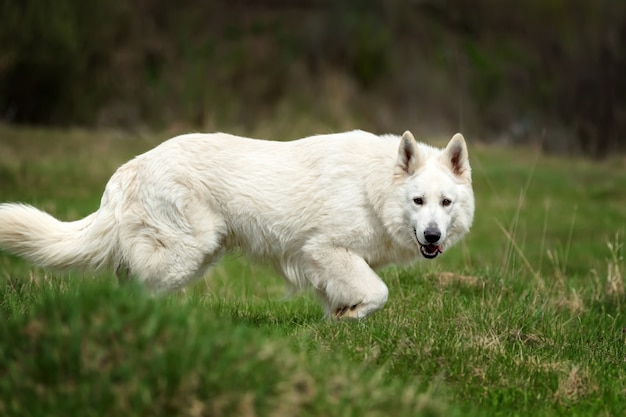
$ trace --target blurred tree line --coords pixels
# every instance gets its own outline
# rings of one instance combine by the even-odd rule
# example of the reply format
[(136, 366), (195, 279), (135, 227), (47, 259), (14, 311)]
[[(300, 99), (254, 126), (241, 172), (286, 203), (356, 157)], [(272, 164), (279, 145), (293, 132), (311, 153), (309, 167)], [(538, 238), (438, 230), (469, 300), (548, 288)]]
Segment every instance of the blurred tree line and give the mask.
[(535, 141), (551, 151), (578, 152), (598, 157), (626, 149), (626, 2), (611, 0), (528, 0), (520, 3), (497, 0), (411, 0), (403, 1), (343, 0), (232, 0), (228, 1), (168, 0), (0, 0), (0, 119), (6, 123), (164, 128), (174, 125), (209, 129), (231, 124), (253, 126), (264, 119), (304, 117), (327, 119), (335, 125), (346, 119), (372, 130), (399, 132), (407, 128), (458, 130), (505, 141)]

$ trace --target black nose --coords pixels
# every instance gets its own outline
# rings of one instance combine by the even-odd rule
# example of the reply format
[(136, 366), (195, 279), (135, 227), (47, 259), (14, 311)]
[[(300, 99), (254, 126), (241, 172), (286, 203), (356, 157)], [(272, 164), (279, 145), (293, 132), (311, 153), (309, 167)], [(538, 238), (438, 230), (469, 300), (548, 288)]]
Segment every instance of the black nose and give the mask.
[(427, 242), (432, 244), (438, 242), (441, 236), (441, 233), (437, 226), (429, 226), (425, 229), (424, 234), (424, 236)]

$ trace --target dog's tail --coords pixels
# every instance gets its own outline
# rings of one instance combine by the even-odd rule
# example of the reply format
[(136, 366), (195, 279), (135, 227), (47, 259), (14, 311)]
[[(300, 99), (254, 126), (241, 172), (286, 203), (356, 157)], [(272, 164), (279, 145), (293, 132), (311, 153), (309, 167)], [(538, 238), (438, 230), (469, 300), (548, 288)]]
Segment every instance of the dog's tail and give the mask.
[(100, 269), (108, 266), (112, 266), (115, 237), (112, 232), (113, 225), (103, 219), (103, 213), (98, 211), (80, 220), (69, 222), (62, 222), (52, 216), (29, 205), (13, 203), (0, 204), (0, 248), (19, 256), (23, 257), (41, 266), (58, 269)]

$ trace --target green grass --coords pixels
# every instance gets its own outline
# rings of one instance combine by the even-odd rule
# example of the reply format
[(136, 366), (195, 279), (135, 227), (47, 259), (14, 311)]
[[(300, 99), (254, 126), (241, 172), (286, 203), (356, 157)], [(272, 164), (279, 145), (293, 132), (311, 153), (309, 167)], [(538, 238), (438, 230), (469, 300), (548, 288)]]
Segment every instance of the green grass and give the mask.
[[(476, 224), (463, 243), (433, 262), (420, 262), (409, 268), (390, 267), (380, 272), (391, 290), (388, 306), (364, 322), (325, 321), (314, 297), (305, 293), (284, 301), (282, 281), (268, 268), (251, 264), (237, 254), (230, 255), (201, 282), (182, 293), (152, 299), (133, 286), (119, 288), (110, 273), (95, 277), (91, 273), (45, 271), (9, 255), (0, 254), (0, 414), (8, 416), (120, 415), (259, 416), (301, 415), (490, 416), (623, 415), (626, 392), (626, 299), (623, 244), (626, 225), (626, 171), (623, 158), (602, 163), (541, 157), (532, 150), (485, 148), (469, 140), (477, 202)], [(15, 130), (0, 126), (0, 201), (28, 201), (64, 219), (75, 219), (96, 210), (105, 182), (119, 164), (165, 138), (76, 131)]]

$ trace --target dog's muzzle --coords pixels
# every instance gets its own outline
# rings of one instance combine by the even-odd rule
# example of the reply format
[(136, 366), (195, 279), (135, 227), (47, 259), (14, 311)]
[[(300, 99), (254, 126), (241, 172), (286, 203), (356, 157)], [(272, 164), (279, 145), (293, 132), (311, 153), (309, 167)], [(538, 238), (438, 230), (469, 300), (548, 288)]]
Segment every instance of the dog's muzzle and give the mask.
[(415, 228), (415, 235), (418, 243), (420, 247), (420, 251), (423, 257), (429, 259), (433, 259), (437, 257), (442, 251), (440, 245), (438, 244), (441, 237), (441, 232), (435, 224), (431, 224), (425, 229), (424, 234), (424, 238), (427, 243), (422, 245), (421, 241), (417, 235), (417, 231)]
[(437, 257), (442, 251), (439, 245), (429, 244), (425, 245), (419, 244), (422, 256), (428, 259), (433, 259)]

